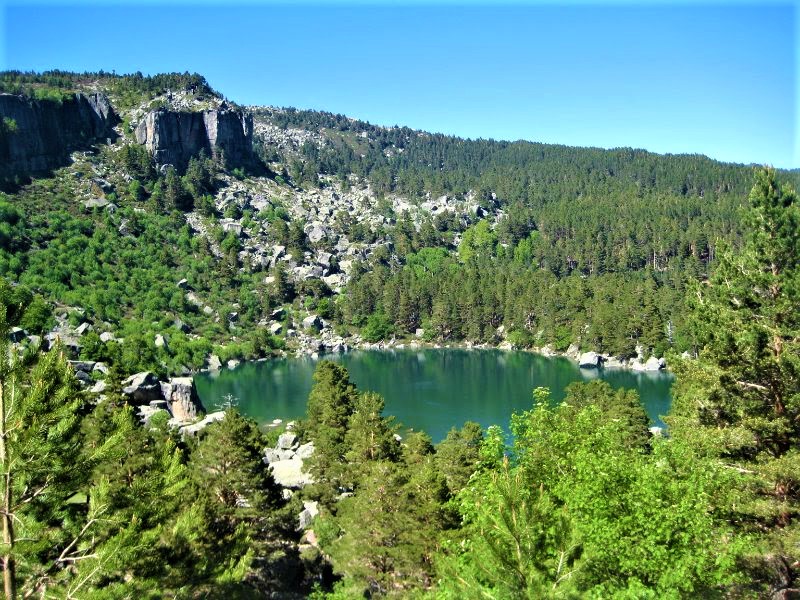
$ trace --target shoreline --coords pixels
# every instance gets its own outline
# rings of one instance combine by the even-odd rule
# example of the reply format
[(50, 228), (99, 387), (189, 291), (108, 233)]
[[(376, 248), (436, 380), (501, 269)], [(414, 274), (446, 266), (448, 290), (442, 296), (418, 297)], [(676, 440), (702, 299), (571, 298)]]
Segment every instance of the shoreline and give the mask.
[(470, 350), (493, 350), (507, 352), (525, 352), (549, 358), (563, 358), (577, 364), (579, 368), (589, 371), (615, 370), (635, 373), (664, 374), (673, 373), (664, 359), (653, 356), (646, 358), (640, 353), (637, 358), (625, 359), (592, 351), (581, 352), (574, 343), (565, 351), (557, 351), (548, 346), (527, 348), (518, 348), (505, 341), (496, 344), (486, 343), (458, 342), (446, 343), (428, 342), (418, 339), (395, 339), (373, 343), (365, 342), (358, 336), (337, 339), (335, 343), (326, 342), (322, 337), (303, 336), (298, 347), (279, 351), (275, 356), (248, 360), (233, 359), (224, 365), (217, 359), (215, 364), (211, 357), (205, 362), (219, 365), (217, 368), (206, 366), (197, 373), (219, 372), (223, 369), (234, 370), (244, 362), (261, 362), (276, 358), (305, 357), (322, 358), (328, 355), (337, 355), (359, 350), (364, 351), (420, 350), (437, 349)]

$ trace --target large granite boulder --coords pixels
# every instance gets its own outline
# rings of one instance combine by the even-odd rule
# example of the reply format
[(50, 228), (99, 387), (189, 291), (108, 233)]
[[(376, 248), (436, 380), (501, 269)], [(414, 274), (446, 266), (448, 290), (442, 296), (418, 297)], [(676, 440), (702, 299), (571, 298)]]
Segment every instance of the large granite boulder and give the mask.
[(601, 356), (594, 352), (586, 352), (581, 354), (578, 360), (580, 368), (597, 368), (601, 366)]
[(296, 456), (286, 460), (280, 460), (270, 463), (273, 477), (278, 484), (285, 488), (293, 488), (298, 489), (314, 482), (313, 478), (308, 474), (303, 471), (303, 461)]
[(291, 432), (287, 431), (279, 436), (276, 448), (282, 450), (288, 450), (293, 449), (297, 447), (298, 439), (297, 435)]
[(198, 417), (205, 413), (205, 409), (197, 393), (196, 387), (191, 377), (177, 377), (161, 384), (162, 396), (167, 402), (174, 419), (186, 422), (192, 421)]
[(133, 404), (146, 404), (153, 400), (159, 399), (163, 398), (162, 393), (161, 384), (156, 376), (150, 372), (143, 372), (132, 375), (123, 382), (123, 393), (130, 398)]

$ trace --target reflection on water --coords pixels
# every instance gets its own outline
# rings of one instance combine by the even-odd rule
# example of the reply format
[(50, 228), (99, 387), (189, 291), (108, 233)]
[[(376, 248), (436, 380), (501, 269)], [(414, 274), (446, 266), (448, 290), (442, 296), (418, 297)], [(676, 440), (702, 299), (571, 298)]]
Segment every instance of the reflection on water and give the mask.
[[(386, 398), (386, 412), (408, 427), (425, 431), (436, 441), (442, 439), (450, 428), (471, 419), (485, 426), (496, 424), (507, 427), (511, 412), (530, 409), (532, 401), (531, 391), (536, 387), (549, 387), (555, 401), (563, 400), (565, 387), (574, 382), (600, 378), (617, 388), (632, 388), (637, 390), (650, 417), (656, 424), (664, 426), (658, 416), (666, 414), (670, 405), (670, 388), (673, 376), (662, 373), (638, 373), (621, 370), (601, 370), (579, 369), (574, 362), (563, 358), (548, 358), (531, 353), (488, 350), (433, 349), (427, 350), (360, 351), (324, 357), (343, 364), (360, 390), (374, 390)], [(208, 409), (213, 410), (221, 405), (223, 396), (230, 394), (239, 399), (239, 410), (263, 423), (277, 418), (288, 419), (300, 417), (305, 413), (306, 400), (312, 385), (312, 375), (317, 361), (307, 357), (294, 357), (240, 365), (237, 369), (199, 375), (196, 379), (199, 395)]]

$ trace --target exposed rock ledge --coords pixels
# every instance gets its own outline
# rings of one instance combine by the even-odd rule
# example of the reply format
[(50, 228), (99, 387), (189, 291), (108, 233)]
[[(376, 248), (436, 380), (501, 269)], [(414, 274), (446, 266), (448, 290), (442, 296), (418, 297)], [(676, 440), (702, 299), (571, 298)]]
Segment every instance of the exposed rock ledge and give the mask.
[(0, 94), (0, 120), (7, 120), (6, 132), (0, 131), (0, 179), (9, 178), (16, 176), (42, 173), (66, 164), (70, 152), (102, 139), (113, 136), (112, 128), (119, 120), (105, 95), (98, 93), (90, 94), (78, 93), (59, 102), (48, 100), (37, 100), (18, 95)]
[(247, 166), (253, 163), (252, 137), (253, 127), (252, 116), (222, 104), (218, 109), (195, 112), (180, 112), (161, 109), (146, 113), (135, 129), (135, 137), (137, 142), (145, 145), (159, 165), (172, 164), (181, 171), (185, 168), (190, 158), (204, 151), (209, 156), (223, 158), (227, 167), (231, 168)]

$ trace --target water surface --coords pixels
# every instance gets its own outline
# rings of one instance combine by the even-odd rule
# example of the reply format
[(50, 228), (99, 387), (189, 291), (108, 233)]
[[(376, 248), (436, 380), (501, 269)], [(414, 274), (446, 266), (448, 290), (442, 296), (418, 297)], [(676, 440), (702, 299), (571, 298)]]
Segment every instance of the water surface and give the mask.
[[(663, 426), (659, 416), (666, 414), (670, 405), (670, 388), (673, 376), (662, 373), (638, 373), (622, 370), (582, 370), (572, 361), (562, 358), (548, 358), (532, 353), (489, 350), (439, 349), (360, 351), (323, 357), (342, 364), (349, 370), (351, 379), (360, 390), (374, 390), (386, 399), (386, 414), (393, 415), (406, 427), (425, 431), (436, 441), (443, 439), (449, 429), (471, 419), (485, 427), (496, 423), (507, 429), (511, 413), (531, 408), (533, 388), (549, 387), (554, 400), (562, 400), (566, 386), (573, 382), (601, 378), (616, 388), (632, 388), (638, 391), (647, 412), (654, 424)], [(278, 418), (292, 419), (304, 416), (314, 369), (318, 361), (307, 357), (292, 357), (240, 365), (237, 369), (199, 375), (196, 380), (199, 395), (208, 410), (219, 409), (228, 393), (238, 399), (238, 407), (244, 413), (262, 423)]]

